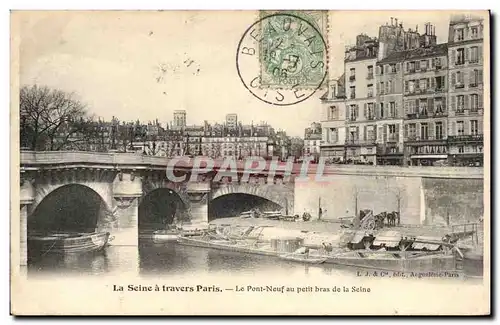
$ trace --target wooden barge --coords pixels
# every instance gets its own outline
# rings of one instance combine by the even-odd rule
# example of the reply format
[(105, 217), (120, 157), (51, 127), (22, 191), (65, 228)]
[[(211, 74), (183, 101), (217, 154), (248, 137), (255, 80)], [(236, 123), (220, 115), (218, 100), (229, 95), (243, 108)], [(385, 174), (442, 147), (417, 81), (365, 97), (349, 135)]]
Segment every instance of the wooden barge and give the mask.
[(294, 237), (283, 237), (265, 241), (259, 240), (259, 236), (243, 235), (239, 236), (229, 235), (228, 232), (207, 232), (204, 236), (188, 237), (178, 237), (179, 244), (237, 252), (277, 257), (282, 259), (304, 263), (321, 263), (379, 270), (398, 271), (456, 271), (456, 258), (463, 258), (463, 254), (454, 242), (446, 241), (446, 238), (424, 236), (406, 237), (395, 231), (388, 231), (379, 233), (374, 236), (364, 231), (356, 231), (346, 245), (336, 250), (327, 250), (323, 248), (307, 249), (307, 254), (299, 253), (300, 249), (306, 246), (302, 238)]
[(57, 233), (42, 235), (29, 235), (27, 240), (28, 244), (28, 250), (30, 255), (39, 256), (50, 254), (79, 254), (93, 252), (101, 250), (107, 245), (110, 240), (110, 232), (95, 232), (93, 233)]

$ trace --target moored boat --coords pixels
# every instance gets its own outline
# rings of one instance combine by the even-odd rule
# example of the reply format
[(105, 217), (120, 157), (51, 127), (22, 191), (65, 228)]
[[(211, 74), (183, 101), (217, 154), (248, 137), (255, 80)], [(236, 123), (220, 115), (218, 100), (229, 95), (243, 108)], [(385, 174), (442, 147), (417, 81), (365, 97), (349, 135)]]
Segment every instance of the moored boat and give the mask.
[(30, 255), (34, 254), (38, 255), (53, 254), (78, 254), (102, 250), (106, 245), (110, 239), (110, 232), (95, 232), (93, 233), (55, 233), (44, 235), (32, 235), (28, 236), (28, 248)]
[(338, 253), (328, 257), (325, 263), (343, 266), (392, 271), (408, 271), (412, 270), (425, 271), (452, 271), (456, 269), (456, 264), (455, 256), (441, 251), (431, 252), (397, 251), (381, 251), (357, 250)]
[(324, 263), (327, 259), (326, 257), (317, 257), (305, 254), (300, 254), (293, 253), (289, 254), (283, 254), (279, 256), (280, 259), (308, 264), (320, 264)]
[(154, 243), (158, 243), (175, 242), (177, 239), (179, 235), (179, 231), (173, 230), (158, 230), (153, 233), (152, 238)]

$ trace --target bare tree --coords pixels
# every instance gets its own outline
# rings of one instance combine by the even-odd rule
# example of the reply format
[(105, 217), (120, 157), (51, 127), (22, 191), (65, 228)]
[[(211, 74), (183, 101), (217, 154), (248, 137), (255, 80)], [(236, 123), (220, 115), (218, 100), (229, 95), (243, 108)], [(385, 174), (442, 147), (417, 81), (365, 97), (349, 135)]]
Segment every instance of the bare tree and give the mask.
[(20, 91), (21, 140), (21, 143), (26, 147), (32, 150), (59, 150), (67, 144), (74, 135), (82, 131), (82, 127), (87, 123), (87, 111), (85, 105), (75, 98), (73, 94), (64, 92), (60, 90), (34, 85), (32, 86), (23, 86)]

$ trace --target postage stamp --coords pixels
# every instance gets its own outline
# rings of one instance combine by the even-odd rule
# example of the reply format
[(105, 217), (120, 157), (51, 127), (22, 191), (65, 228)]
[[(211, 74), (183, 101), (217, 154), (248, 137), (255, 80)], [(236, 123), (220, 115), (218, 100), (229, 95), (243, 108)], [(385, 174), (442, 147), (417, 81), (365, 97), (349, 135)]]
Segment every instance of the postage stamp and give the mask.
[[(263, 37), (260, 43), (261, 86), (266, 87), (285, 88), (300, 84), (300, 88), (315, 87), (323, 80), (324, 75), (328, 70), (328, 36), (328, 11), (260, 11), (261, 22), (260, 27)], [(270, 20), (264, 20), (267, 16)], [(318, 63), (325, 62), (325, 64)]]
[(283, 106), (299, 103), (309, 98), (319, 89), (324, 86), (328, 71), (328, 48), (326, 39), (321, 31), (325, 26), (319, 18), (313, 23), (314, 19), (319, 14), (308, 16), (303, 14), (299, 16), (289, 12), (278, 12), (274, 13), (261, 14), (260, 19), (249, 27), (244, 33), (238, 45), (236, 60), (238, 74), (245, 87), (257, 98), (269, 104)]

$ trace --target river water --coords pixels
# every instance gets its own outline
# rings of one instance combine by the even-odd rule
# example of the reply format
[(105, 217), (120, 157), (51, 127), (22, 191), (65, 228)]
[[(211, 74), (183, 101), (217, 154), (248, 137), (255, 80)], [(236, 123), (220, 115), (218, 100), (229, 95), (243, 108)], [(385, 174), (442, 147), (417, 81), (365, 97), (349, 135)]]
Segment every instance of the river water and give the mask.
[[(179, 245), (175, 243), (161, 244), (143, 244), (138, 247), (122, 246), (109, 246), (102, 252), (73, 256), (69, 255), (65, 256), (46, 255), (42, 257), (32, 257), (28, 267), (28, 276), (33, 277), (58, 274), (72, 276), (98, 276), (104, 274), (114, 274), (135, 273), (142, 277), (170, 275), (197, 276), (205, 274), (248, 275), (277, 275), (318, 273), (323, 275), (342, 276), (353, 275), (364, 270), (325, 264), (314, 266), (280, 260), (275, 257), (263, 256)], [(460, 273), (459, 279), (477, 281), (482, 274), (482, 266), (475, 263), (466, 263)]]

